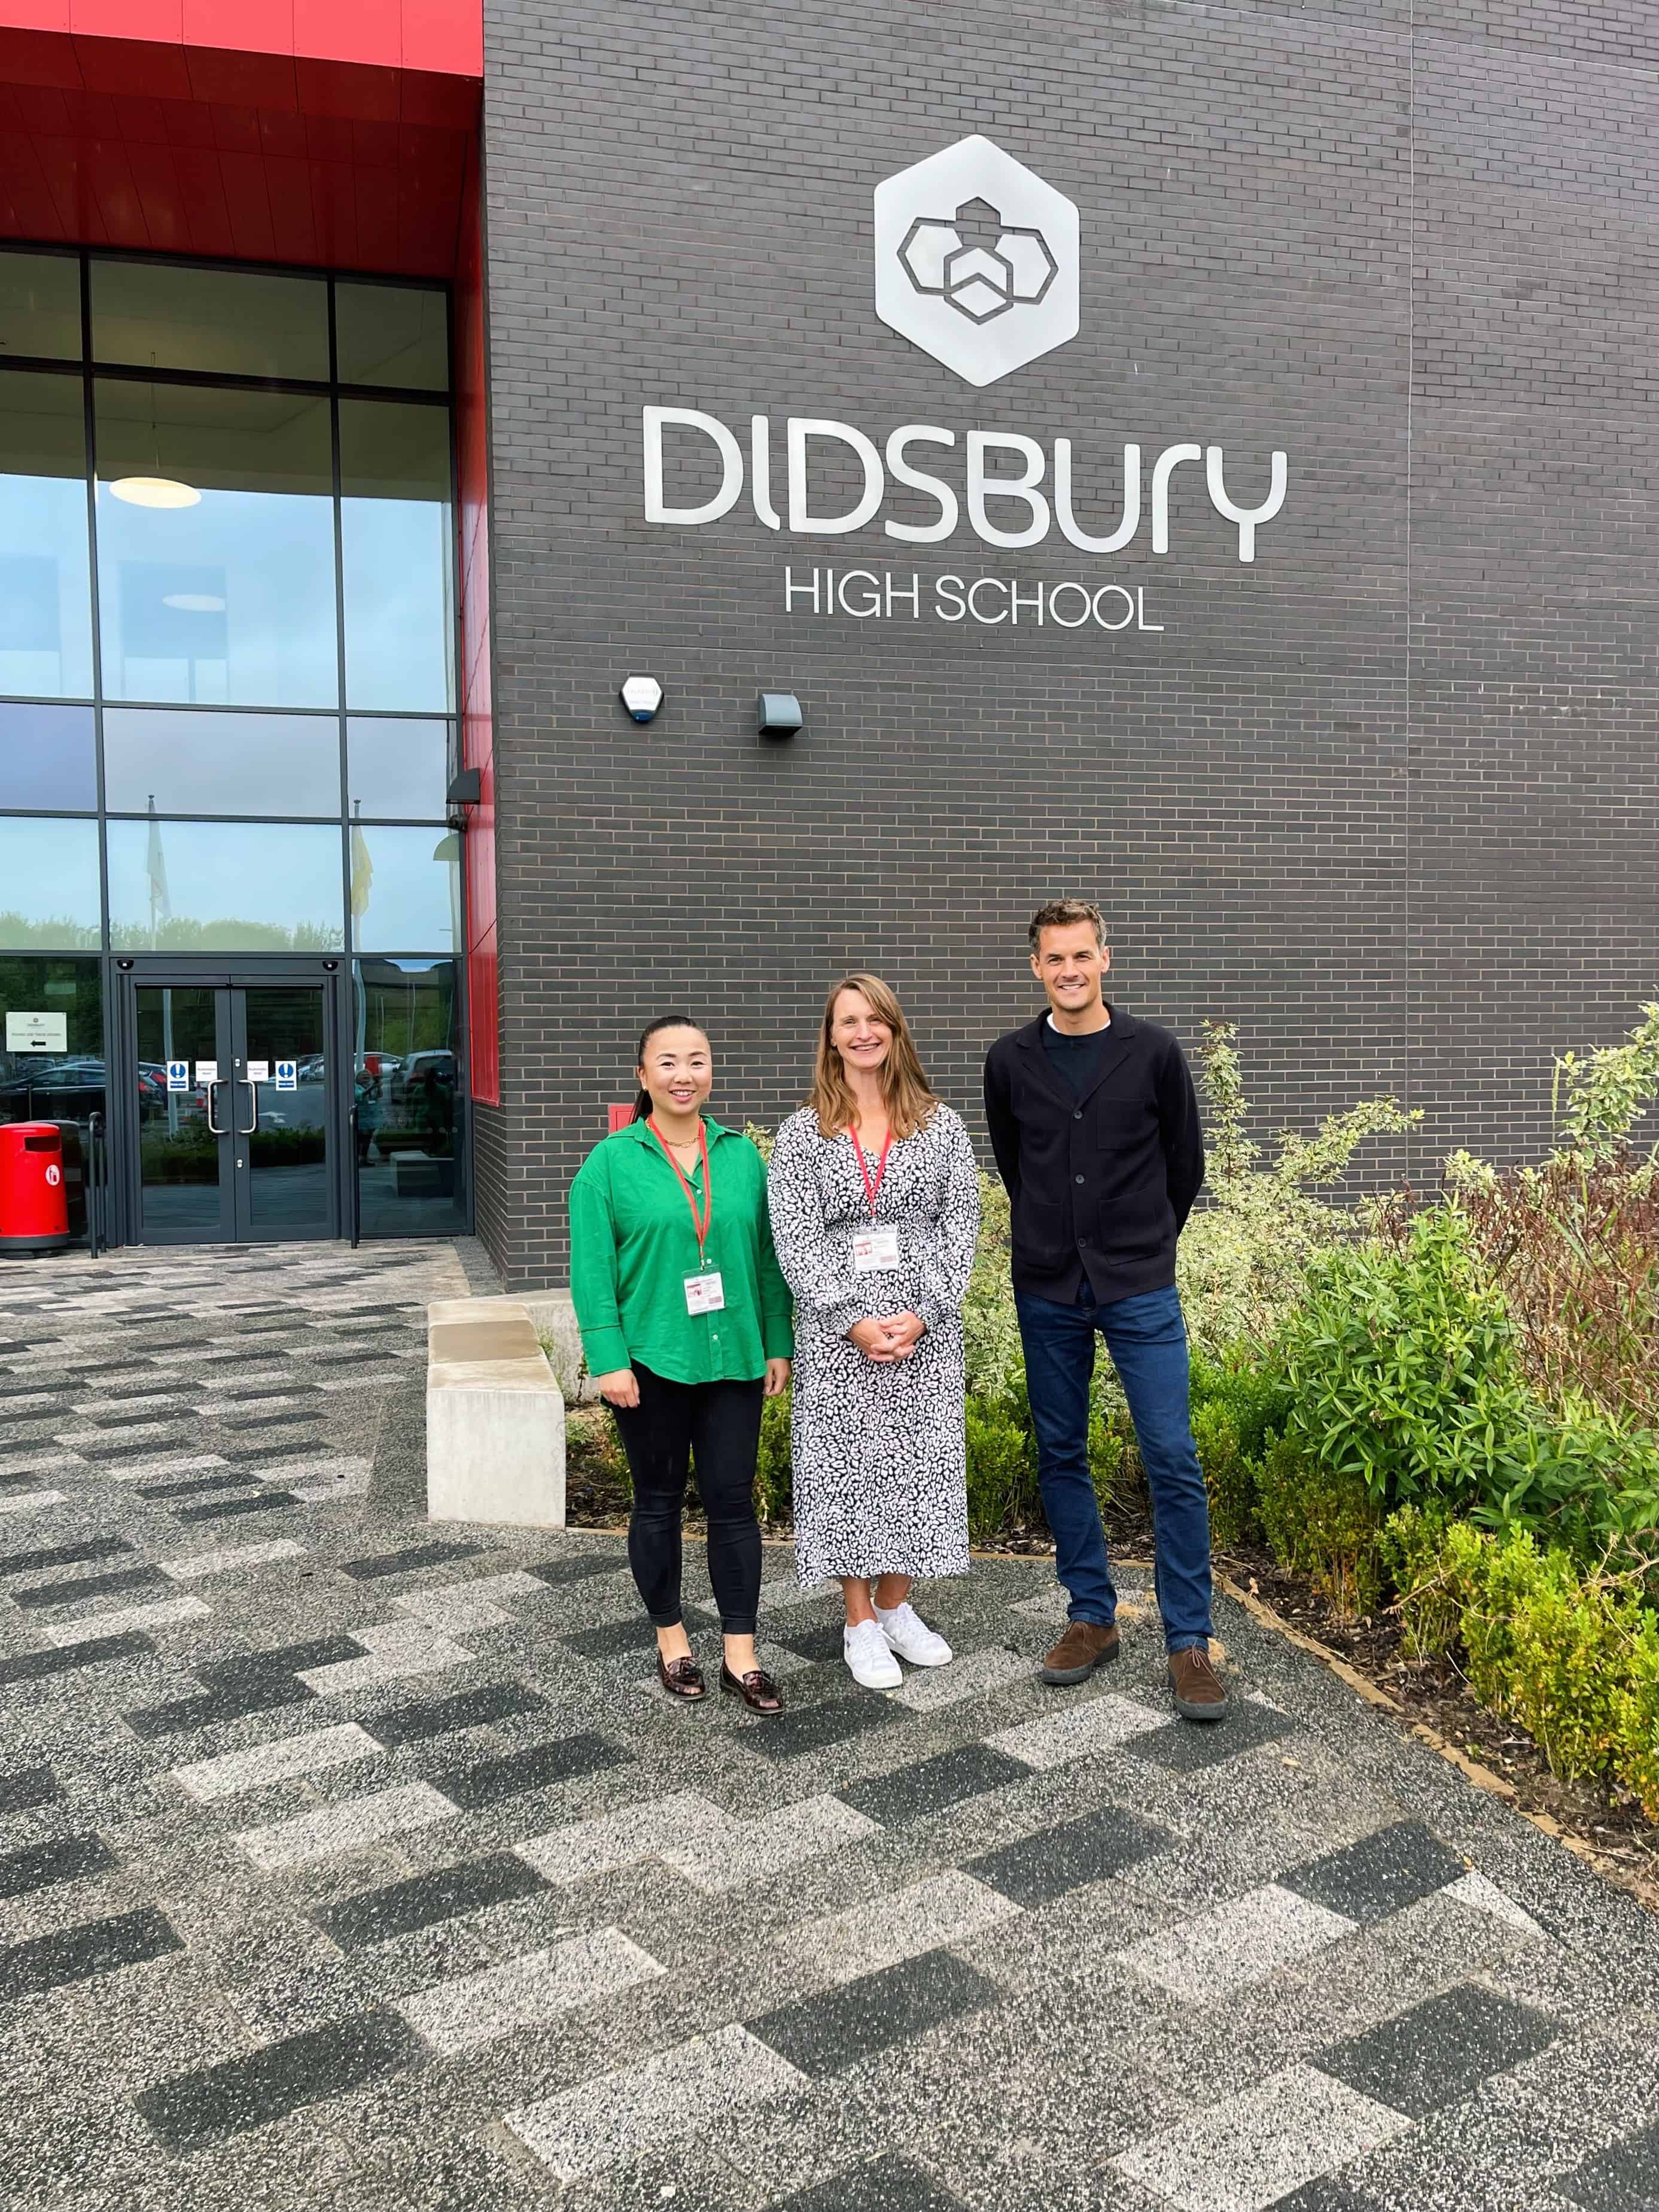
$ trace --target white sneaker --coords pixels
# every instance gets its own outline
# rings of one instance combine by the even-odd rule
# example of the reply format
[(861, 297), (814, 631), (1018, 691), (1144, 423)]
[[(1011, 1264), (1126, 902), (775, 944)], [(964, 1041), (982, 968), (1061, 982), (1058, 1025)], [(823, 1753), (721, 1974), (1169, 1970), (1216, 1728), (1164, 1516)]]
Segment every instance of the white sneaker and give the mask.
[(886, 1690), (899, 1686), (903, 1678), (879, 1622), (872, 1620), (844, 1627), (843, 1651), (846, 1662), (858, 1684), (871, 1690)]
[(907, 1601), (891, 1610), (877, 1608), (878, 1619), (884, 1638), (891, 1650), (912, 1664), (923, 1667), (940, 1667), (951, 1662), (954, 1655), (946, 1640), (927, 1626)]

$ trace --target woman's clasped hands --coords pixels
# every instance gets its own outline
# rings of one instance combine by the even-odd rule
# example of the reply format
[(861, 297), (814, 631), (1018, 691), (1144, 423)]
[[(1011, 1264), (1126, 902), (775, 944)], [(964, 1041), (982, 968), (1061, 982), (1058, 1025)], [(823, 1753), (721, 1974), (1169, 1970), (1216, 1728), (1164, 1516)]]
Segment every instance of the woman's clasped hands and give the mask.
[(908, 1310), (894, 1315), (862, 1319), (847, 1332), (850, 1340), (875, 1364), (894, 1364), (910, 1356), (925, 1333), (926, 1324), (917, 1314)]

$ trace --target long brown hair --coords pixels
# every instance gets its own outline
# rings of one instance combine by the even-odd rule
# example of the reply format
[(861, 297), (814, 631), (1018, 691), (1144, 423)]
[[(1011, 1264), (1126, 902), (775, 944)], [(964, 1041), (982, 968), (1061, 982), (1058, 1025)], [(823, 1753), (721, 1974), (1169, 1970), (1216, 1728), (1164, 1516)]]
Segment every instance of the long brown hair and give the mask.
[(828, 1139), (851, 1127), (854, 1119), (854, 1101), (840, 1054), (830, 1038), (836, 1003), (842, 994), (853, 989), (865, 996), (875, 1018), (890, 1029), (890, 1049), (880, 1073), (882, 1094), (893, 1137), (906, 1138), (927, 1126), (940, 1101), (927, 1083), (907, 1020), (893, 990), (880, 979), (868, 973), (856, 972), (844, 975), (828, 993), (819, 1033), (813, 1082), (808, 1104), (816, 1112), (821, 1135)]

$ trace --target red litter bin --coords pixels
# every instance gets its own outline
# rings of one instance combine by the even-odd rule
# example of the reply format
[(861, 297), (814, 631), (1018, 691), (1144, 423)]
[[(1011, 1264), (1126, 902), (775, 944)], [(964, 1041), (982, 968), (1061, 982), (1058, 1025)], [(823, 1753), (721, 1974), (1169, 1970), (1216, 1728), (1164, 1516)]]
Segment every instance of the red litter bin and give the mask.
[(53, 1123), (34, 1121), (0, 1126), (0, 1254), (45, 1253), (64, 1249), (71, 1243), (62, 1134)]

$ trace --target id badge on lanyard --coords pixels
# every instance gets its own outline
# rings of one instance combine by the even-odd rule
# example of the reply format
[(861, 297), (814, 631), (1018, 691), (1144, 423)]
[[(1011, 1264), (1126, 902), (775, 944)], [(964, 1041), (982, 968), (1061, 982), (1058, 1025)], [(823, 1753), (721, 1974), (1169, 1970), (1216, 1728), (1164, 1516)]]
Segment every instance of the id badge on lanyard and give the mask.
[(890, 1225), (872, 1225), (854, 1231), (852, 1249), (854, 1270), (856, 1274), (864, 1274), (896, 1268), (900, 1265), (900, 1245), (897, 1227)]
[(848, 1131), (859, 1163), (871, 1212), (870, 1225), (854, 1230), (852, 1249), (854, 1273), (860, 1275), (896, 1269), (900, 1264), (900, 1241), (897, 1225), (875, 1222), (876, 1203), (884, 1178), (893, 1133), (889, 1127), (874, 1178), (871, 1176), (861, 1143), (854, 1131)]
[(706, 1246), (712, 1221), (713, 1192), (706, 1131), (699, 1123), (699, 1139), (704, 1182), (704, 1205), (700, 1212), (694, 1188), (652, 1117), (647, 1123), (679, 1182), (690, 1207), (698, 1249), (699, 1271), (683, 1279), (687, 1312), (692, 1317), (722, 1311), (726, 1305), (721, 1273), (707, 1262)]

